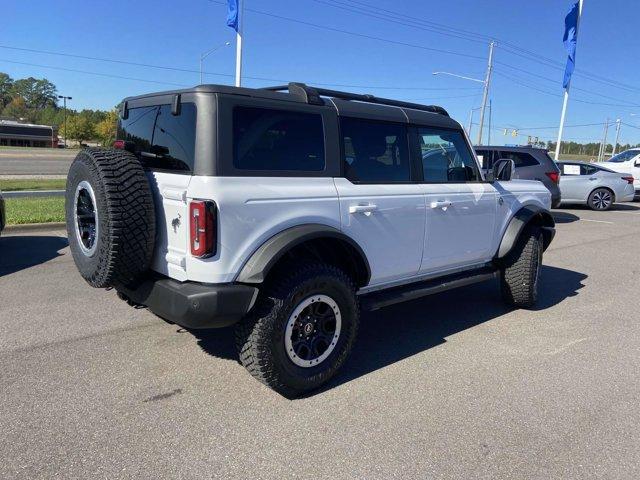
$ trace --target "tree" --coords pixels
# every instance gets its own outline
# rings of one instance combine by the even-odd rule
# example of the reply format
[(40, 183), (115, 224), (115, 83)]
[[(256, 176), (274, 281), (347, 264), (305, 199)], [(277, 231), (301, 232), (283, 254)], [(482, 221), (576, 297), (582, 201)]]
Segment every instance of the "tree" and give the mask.
[(41, 109), (50, 106), (57, 106), (57, 91), (54, 84), (45, 79), (37, 79), (30, 77), (30, 78), (13, 81), (12, 92), (14, 96), (19, 96), (23, 98), (28, 108), (35, 109)]
[(102, 146), (110, 146), (115, 139), (118, 117), (118, 113), (115, 109), (106, 113), (104, 118), (96, 124), (95, 131), (97, 137), (100, 141)]
[(4, 109), (12, 100), (12, 93), (13, 85), (14, 81), (8, 74), (0, 72), (0, 110)]
[(94, 125), (86, 115), (74, 114), (72, 115), (67, 115), (67, 122), (66, 131), (67, 137), (80, 143), (83, 143), (95, 137)]
[(2, 111), (2, 115), (16, 120), (24, 119), (28, 119), (29, 113), (30, 113), (23, 98), (19, 97), (14, 97)]

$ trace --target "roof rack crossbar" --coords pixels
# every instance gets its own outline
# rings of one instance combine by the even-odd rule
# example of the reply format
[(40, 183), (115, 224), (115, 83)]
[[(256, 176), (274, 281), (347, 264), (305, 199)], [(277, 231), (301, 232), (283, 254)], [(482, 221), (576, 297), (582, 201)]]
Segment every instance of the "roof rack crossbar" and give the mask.
[(383, 98), (367, 94), (357, 94), (334, 90), (310, 87), (303, 83), (292, 82), (287, 85), (283, 85), (263, 88), (266, 90), (273, 91), (284, 91), (288, 90), (290, 94), (294, 95), (307, 103), (321, 105), (323, 104), (320, 96), (332, 97), (347, 100), (351, 100), (398, 107), (405, 108), (409, 108), (449, 116), (448, 112), (444, 108), (434, 105), (426, 105)]

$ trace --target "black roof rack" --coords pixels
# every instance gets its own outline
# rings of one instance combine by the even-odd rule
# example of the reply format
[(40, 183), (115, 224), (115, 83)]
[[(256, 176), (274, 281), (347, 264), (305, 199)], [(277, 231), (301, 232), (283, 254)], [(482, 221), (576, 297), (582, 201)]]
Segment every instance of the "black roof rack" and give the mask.
[(310, 104), (319, 105), (325, 105), (320, 96), (333, 97), (345, 100), (352, 100), (371, 103), (398, 107), (409, 108), (449, 116), (448, 112), (444, 108), (434, 105), (425, 105), (382, 98), (367, 94), (357, 94), (333, 90), (311, 87), (303, 83), (292, 82), (286, 85), (262, 88), (265, 90), (274, 91), (287, 91), (291, 94)]

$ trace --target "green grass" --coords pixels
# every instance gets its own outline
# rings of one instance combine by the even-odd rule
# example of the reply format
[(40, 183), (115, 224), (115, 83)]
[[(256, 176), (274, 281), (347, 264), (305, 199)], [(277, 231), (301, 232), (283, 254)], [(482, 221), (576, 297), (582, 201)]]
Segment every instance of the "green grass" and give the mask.
[(37, 197), (35, 198), (11, 198), (5, 199), (7, 225), (14, 225), (34, 223), (39, 223), (62, 222), (65, 220), (64, 206), (64, 197)]
[(0, 190), (5, 191), (15, 191), (38, 190), (65, 190), (66, 179), (12, 179), (10, 180), (0, 180)]

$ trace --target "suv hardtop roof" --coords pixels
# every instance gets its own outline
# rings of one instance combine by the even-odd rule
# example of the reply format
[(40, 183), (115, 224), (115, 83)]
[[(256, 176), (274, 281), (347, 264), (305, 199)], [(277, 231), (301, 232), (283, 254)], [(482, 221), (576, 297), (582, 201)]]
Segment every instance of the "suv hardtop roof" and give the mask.
[(373, 114), (388, 113), (390, 119), (400, 115), (403, 122), (421, 121), (451, 128), (460, 128), (459, 124), (449, 117), (448, 113), (444, 108), (434, 105), (426, 105), (383, 98), (367, 94), (359, 94), (311, 87), (304, 84), (291, 82), (287, 85), (261, 88), (251, 88), (212, 84), (200, 85), (190, 88), (165, 91), (128, 97), (122, 100), (122, 107), (126, 109), (128, 103), (141, 99), (149, 100), (155, 97), (177, 96), (182, 94), (193, 93), (216, 93), (300, 103), (322, 106), (333, 106), (340, 114), (360, 114), (365, 115), (369, 112)]

